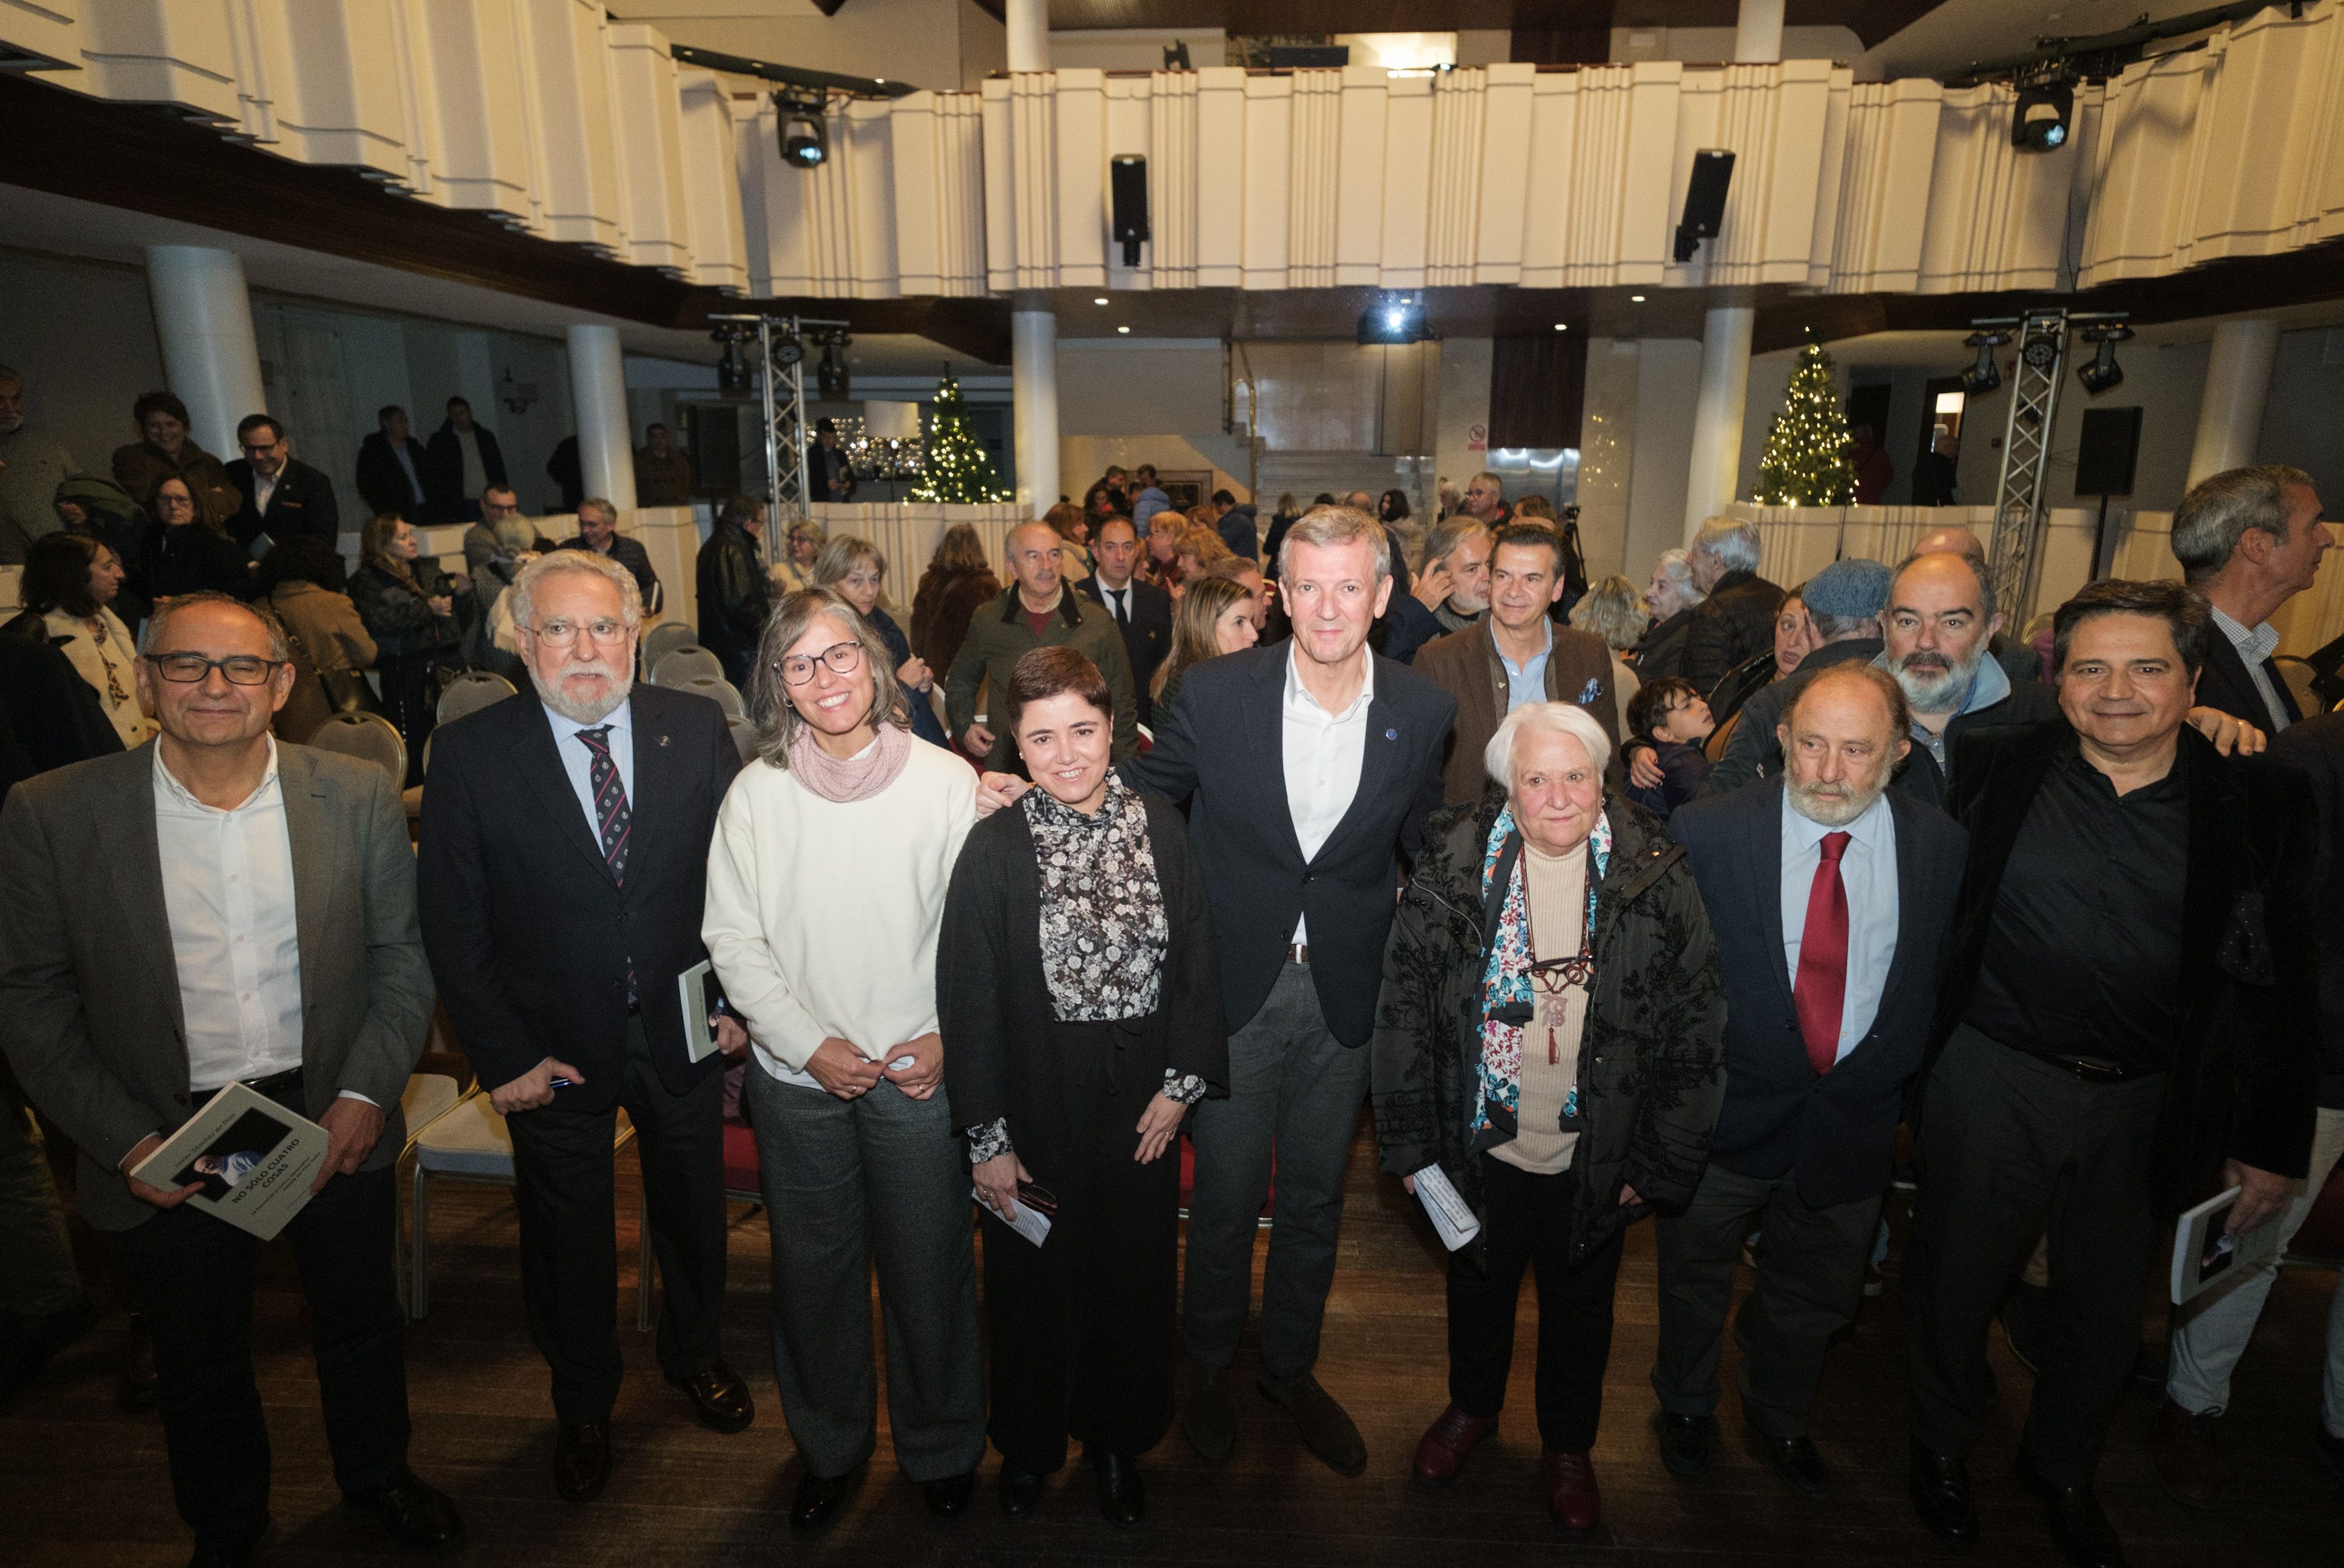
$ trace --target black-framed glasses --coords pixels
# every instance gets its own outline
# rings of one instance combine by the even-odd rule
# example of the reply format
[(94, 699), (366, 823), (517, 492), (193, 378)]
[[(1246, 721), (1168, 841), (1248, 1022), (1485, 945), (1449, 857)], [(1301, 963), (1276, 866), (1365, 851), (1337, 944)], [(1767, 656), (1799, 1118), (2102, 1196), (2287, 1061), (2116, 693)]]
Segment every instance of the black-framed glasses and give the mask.
[(206, 680), (211, 671), (217, 668), (229, 684), (248, 687), (265, 685), (275, 670), (287, 662), (251, 656), (237, 656), (214, 660), (197, 653), (185, 652), (144, 656), (164, 680), (189, 685)]
[[(818, 656), (820, 661), (836, 674), (851, 675), (861, 664), (863, 651), (860, 642), (850, 640), (832, 645)], [(774, 666), (787, 686), (804, 685), (813, 678), (816, 656), (791, 655), (777, 661)]]

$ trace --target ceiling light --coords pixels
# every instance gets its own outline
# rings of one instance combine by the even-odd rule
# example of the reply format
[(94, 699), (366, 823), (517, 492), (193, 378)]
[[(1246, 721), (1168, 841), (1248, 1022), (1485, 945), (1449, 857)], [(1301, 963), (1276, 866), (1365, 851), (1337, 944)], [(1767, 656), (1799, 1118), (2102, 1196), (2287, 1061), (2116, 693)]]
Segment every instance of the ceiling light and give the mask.
[(1357, 339), (1362, 345), (1415, 343), (1431, 338), (1420, 295), (1413, 293), (1389, 293), (1382, 295), (1359, 318)]
[(1127, 326), (1118, 326), (1117, 330), (1118, 334), (1125, 335), (1128, 335), (1132, 329)]
[(2096, 397), (2119, 385), (2125, 377), (2115, 357), (2115, 344), (2132, 337), (2133, 332), (2127, 326), (2086, 328), (2084, 334), (2085, 341), (2097, 343), (2097, 353), (2093, 362), (2078, 370), (2078, 378), (2087, 394)]
[(1646, 296), (1640, 294), (1631, 296), (1631, 302), (1639, 304), (1646, 302)]
[(1109, 298), (1106, 297), (1096, 297), (1094, 301), (1095, 305), (1103, 307), (1109, 304)]
[(2064, 75), (2056, 75), (2045, 80), (2019, 85), (2016, 94), (2011, 136), (2012, 145), (2025, 150), (2046, 152), (2056, 150), (2067, 142), (2075, 94), (2073, 81)]
[(1569, 330), (1568, 323), (1558, 323), (1554, 325), (1554, 329), (1559, 332), (1563, 332)]
[(1995, 349), (2009, 341), (2009, 334), (1999, 331), (1978, 331), (1965, 338), (1964, 346), (1976, 349), (1977, 358), (1975, 366), (1962, 373), (1961, 378), (1965, 391), (1971, 397), (1982, 396), (1998, 388), (2002, 382), (2002, 377), (1994, 357)]
[(771, 97), (777, 112), (777, 133), (783, 162), (807, 170), (820, 166), (826, 160), (827, 144), (825, 116), (827, 95), (825, 89), (791, 85), (775, 91)]

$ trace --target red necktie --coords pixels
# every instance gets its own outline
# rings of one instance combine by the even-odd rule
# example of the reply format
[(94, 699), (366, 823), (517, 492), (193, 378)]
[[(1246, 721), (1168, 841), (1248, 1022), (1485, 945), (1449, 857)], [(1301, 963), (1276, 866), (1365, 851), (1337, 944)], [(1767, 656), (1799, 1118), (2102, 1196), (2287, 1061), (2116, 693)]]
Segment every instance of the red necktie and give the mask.
[(1839, 865), (1852, 836), (1844, 830), (1827, 833), (1819, 843), (1821, 856), (1812, 885), (1793, 990), (1794, 1008), (1810, 1061), (1819, 1076), (1829, 1071), (1837, 1057), (1845, 989), (1850, 912)]

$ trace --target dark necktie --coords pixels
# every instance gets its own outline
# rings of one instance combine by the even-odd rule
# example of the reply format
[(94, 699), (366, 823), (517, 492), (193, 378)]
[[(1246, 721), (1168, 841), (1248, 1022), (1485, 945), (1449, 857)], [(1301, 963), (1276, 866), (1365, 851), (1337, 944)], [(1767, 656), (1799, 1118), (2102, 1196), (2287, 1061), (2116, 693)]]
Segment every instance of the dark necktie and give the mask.
[[(577, 731), (577, 738), (590, 749), (590, 785), (601, 849), (615, 880), (623, 888), (631, 823), (631, 808), (609, 744), (610, 725)], [(631, 960), (627, 977), (627, 1001), (631, 1008), (638, 1003), (638, 991), (635, 973)]]
[(1820, 859), (1812, 883), (1793, 990), (1794, 1008), (1810, 1061), (1819, 1076), (1828, 1072), (1836, 1060), (1844, 1000), (1849, 935), (1849, 909), (1840, 867), (1852, 834), (1843, 830), (1827, 833), (1820, 842)]
[(1129, 615), (1127, 602), (1129, 589), (1127, 586), (1124, 590), (1107, 590), (1112, 596), (1113, 612), (1119, 628), (1128, 629)]

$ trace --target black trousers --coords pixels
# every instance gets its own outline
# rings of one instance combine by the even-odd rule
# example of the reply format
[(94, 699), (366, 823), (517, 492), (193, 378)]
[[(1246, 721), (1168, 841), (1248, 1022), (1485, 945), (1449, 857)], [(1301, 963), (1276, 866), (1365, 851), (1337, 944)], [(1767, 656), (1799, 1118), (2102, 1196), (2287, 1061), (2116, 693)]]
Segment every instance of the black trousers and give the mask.
[[(1163, 1081), (1160, 1066), (1134, 1071), (1111, 1042), (1098, 1045), (1106, 1065), (1095, 1081), (1065, 1087), (1055, 1108), (1063, 1121), (1046, 1158), (1020, 1153), (1034, 1179), (1060, 1201), (1052, 1231), (1038, 1250), (980, 1205), (990, 1376), (989, 1437), (1009, 1462), (1037, 1473), (1051, 1473), (1064, 1465), (1070, 1436), (1100, 1452), (1132, 1457), (1153, 1447), (1168, 1431), (1174, 1410), (1179, 1140), (1146, 1166), (1136, 1162), (1137, 1122)], [(1088, 1031), (1106, 1040), (1108, 1025), (1058, 1025), (1060, 1031)]]
[(1684, 1212), (1658, 1220), (1660, 1328), (1652, 1382), (1663, 1412), (1705, 1417), (1716, 1409), (1723, 1333), (1737, 1261), (1753, 1216), (1761, 1217), (1765, 1251), (1756, 1285), (1736, 1320), (1736, 1335), (1743, 1349), (1739, 1379), (1745, 1418), (1761, 1432), (1776, 1439), (1804, 1436), (1830, 1337), (1854, 1320), (1862, 1300), (1864, 1270), (1874, 1246), (1882, 1202), (1880, 1196), (1823, 1208), (1811, 1207), (1797, 1194), (1794, 1171), (1768, 1180), (1726, 1171), (1712, 1160)]
[[(233, 1549), (258, 1533), (268, 1515), (270, 1447), (251, 1359), (249, 1337), (256, 1237), (185, 1204), (110, 1238), (133, 1308), (145, 1314), (153, 1334), (157, 1400), (178, 1513), (195, 1531), (198, 1549)], [(386, 1167), (333, 1178), (285, 1228), (306, 1295), (325, 1427), (337, 1483), (348, 1493), (365, 1493), (390, 1483), (406, 1466), (409, 1428), (394, 1257), (395, 1171)], [(278, 1097), (292, 1109), (301, 1111), (298, 1089)]]
[(2163, 1230), (2152, 1199), (2152, 1166), (2162, 1075), (2116, 1084), (2091, 1083), (1962, 1026), (1950, 1039), (1927, 1083), (1917, 1156), (1918, 1185), (1901, 1291), (1908, 1314), (1913, 1432), (1924, 1445), (1948, 1457), (1965, 1458), (1982, 1435), (1995, 1396), (1985, 1353), (1989, 1326), (2040, 1232), (2048, 1232), (2052, 1322), (2021, 1442), (2046, 1477), (2062, 1485), (2088, 1485), (2135, 1360), (2147, 1278)]
[(1547, 1450), (1576, 1453), (1591, 1449), (1600, 1420), (1603, 1377), (1612, 1340), (1613, 1296), (1625, 1226), (1574, 1266), (1569, 1256), (1571, 1221), (1578, 1187), (1576, 1171), (1531, 1175), (1486, 1153), (1480, 1157), (1485, 1202), (1485, 1269), (1478, 1272), (1453, 1256), (1447, 1284), (1450, 1400), (1470, 1415), (1495, 1417), (1501, 1408), (1512, 1356), (1516, 1311), (1523, 1272), (1533, 1269), (1540, 1311), (1534, 1401), (1541, 1437)]
[(626, 1075), (617, 1107), (573, 1111), (555, 1105), (510, 1117), (518, 1181), (520, 1234), (525, 1305), (532, 1339), (550, 1366), (556, 1418), (567, 1425), (604, 1421), (614, 1404), (622, 1373), (618, 1331), (613, 1141), (617, 1109), (623, 1107), (633, 1125), (645, 1188), (645, 1207), (664, 1295), (655, 1349), (661, 1367), (672, 1377), (688, 1377), (721, 1355), (720, 1318), (726, 1260), (722, 1133), (722, 1077), (712, 1070), (682, 1095), (670, 1093), (657, 1074), (639, 1020), (629, 1020)]

